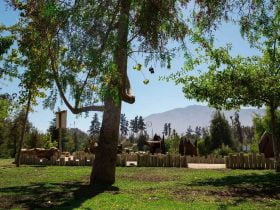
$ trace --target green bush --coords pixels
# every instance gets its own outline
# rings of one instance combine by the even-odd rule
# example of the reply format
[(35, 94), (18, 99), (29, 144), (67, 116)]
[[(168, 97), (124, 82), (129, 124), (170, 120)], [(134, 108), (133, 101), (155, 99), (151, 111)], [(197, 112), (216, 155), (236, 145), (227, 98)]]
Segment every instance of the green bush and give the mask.
[(226, 145), (222, 144), (222, 147), (215, 150), (214, 150), (213, 154), (223, 156), (228, 156), (229, 154), (234, 152), (228, 145), (224, 146)]

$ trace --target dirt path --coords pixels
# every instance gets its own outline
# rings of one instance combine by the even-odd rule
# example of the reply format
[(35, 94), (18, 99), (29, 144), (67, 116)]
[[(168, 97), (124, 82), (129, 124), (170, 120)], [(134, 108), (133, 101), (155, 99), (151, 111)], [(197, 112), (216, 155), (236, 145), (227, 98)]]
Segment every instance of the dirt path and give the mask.
[(194, 169), (224, 169), (226, 168), (225, 164), (213, 164), (197, 163), (188, 163), (188, 167)]

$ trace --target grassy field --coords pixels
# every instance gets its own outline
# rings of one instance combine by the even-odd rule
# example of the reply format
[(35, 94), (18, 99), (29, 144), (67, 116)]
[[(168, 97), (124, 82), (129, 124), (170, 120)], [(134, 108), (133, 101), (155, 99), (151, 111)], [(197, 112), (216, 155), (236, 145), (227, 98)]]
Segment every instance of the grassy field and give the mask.
[(20, 168), (16, 168), (11, 164), (11, 160), (0, 160), (0, 209), (42, 209), (46, 208), (59, 209), (153, 209), (280, 209), (280, 176), (273, 171), (261, 170), (204, 170), (169, 168), (117, 168), (117, 181), (115, 185), (108, 189), (93, 189), (87, 186), (91, 167), (46, 167), (24, 166)]

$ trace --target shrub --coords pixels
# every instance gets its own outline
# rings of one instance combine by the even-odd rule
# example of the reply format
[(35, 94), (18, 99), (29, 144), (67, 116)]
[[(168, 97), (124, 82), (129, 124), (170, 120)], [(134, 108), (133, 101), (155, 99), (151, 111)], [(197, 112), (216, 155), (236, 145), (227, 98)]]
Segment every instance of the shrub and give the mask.
[(224, 157), (225, 156), (227, 156), (231, 153), (233, 153), (233, 151), (227, 144), (226, 147), (223, 143), (221, 147), (222, 148), (219, 148), (215, 150), (214, 151), (213, 153), (217, 155), (220, 155)]
[(211, 153), (210, 146), (211, 141), (211, 137), (208, 135), (204, 135), (206, 136), (202, 139), (198, 140), (197, 145), (198, 150), (198, 154), (201, 156), (205, 156)]

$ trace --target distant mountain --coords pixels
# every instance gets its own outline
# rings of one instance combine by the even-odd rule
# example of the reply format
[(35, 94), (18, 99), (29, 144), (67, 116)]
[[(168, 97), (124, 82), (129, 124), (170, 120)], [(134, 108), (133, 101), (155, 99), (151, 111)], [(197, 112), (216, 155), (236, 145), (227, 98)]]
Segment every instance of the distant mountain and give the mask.
[[(154, 133), (161, 134), (163, 130), (164, 123), (171, 123), (171, 128), (176, 130), (179, 134), (184, 133), (190, 125), (193, 129), (197, 126), (205, 127), (210, 125), (210, 121), (215, 110), (206, 106), (196, 105), (192, 105), (184, 108), (179, 108), (164, 112), (150, 115), (145, 118), (145, 121), (148, 124), (151, 124), (151, 126), (147, 128), (148, 133), (150, 134)], [(239, 113), (240, 119), (241, 124), (245, 126), (251, 126), (253, 117), (255, 114), (260, 115), (264, 115), (265, 111), (264, 109), (241, 109)], [(230, 120), (230, 116), (234, 116), (234, 110), (230, 111), (223, 111), (227, 119)], [(152, 122), (148, 123), (147, 122)]]

